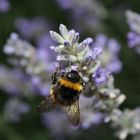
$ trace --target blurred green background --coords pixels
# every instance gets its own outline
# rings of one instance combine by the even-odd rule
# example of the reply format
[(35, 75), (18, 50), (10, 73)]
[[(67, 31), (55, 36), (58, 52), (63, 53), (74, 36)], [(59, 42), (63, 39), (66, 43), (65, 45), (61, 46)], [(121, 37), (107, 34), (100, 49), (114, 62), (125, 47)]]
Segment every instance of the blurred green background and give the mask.
[[(119, 0), (99, 0), (108, 11), (108, 17), (102, 21), (105, 27), (105, 33), (110, 37), (114, 37), (119, 41), (121, 45), (121, 49), (120, 58), (123, 64), (123, 68), (121, 72), (115, 76), (115, 83), (116, 87), (120, 88), (122, 92), (128, 97), (121, 107), (121, 109), (128, 108), (134, 108), (140, 105), (140, 56), (127, 46), (127, 40), (126, 35), (129, 30), (126, 20), (125, 15), (125, 10), (130, 9), (140, 13), (140, 0), (123, 0), (125, 1)], [(16, 32), (16, 27), (15, 29), (14, 21), (19, 17), (34, 18), (32, 17), (41, 16), (46, 17), (50, 22), (52, 24), (53, 30), (57, 30), (60, 23), (62, 23), (73, 29), (69, 16), (69, 11), (64, 10), (57, 4), (55, 0), (42, 0), (38, 1), (32, 0), (26, 0), (22, 1), (16, 0), (10, 0), (11, 8), (9, 12), (5, 13), (0, 13), (0, 62), (6, 65), (6, 57), (3, 53), (3, 46), (9, 36), (11, 32)], [(36, 113), (36, 108), (39, 103), (41, 98), (29, 101), (31, 105), (31, 111), (23, 116), (20, 122), (16, 123), (10, 123), (5, 121), (2, 116), (3, 108), (5, 102), (9, 96), (2, 91), (0, 91), (0, 140), (49, 140), (55, 138), (51, 134), (48, 129), (43, 126), (40, 120), (40, 114)], [(107, 125), (103, 125), (95, 126), (94, 125), (92, 129), (82, 130), (82, 132), (76, 135), (72, 136), (65, 137), (65, 139), (70, 140), (68, 139), (77, 140), (75, 139), (84, 140), (118, 140), (113, 136), (114, 130)], [(82, 35), (94, 37), (96, 35), (93, 33), (86, 33), (86, 32)], [(126, 139), (131, 140), (131, 136)]]

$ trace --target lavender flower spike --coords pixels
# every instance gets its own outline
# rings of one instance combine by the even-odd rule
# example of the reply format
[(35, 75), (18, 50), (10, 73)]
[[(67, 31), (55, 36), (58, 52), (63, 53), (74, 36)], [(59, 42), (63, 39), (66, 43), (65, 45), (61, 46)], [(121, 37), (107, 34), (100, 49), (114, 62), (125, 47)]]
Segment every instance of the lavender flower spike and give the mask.
[[(74, 30), (68, 30), (66, 26), (62, 24), (60, 24), (59, 31), (60, 29), (60, 34), (57, 33), (53, 31), (50, 32), (51, 36), (53, 40), (59, 43), (58, 46), (54, 47), (54, 46), (50, 48), (52, 49), (58, 54), (56, 60), (57, 58), (57, 61), (64, 63), (62, 62), (68, 63), (77, 67), (80, 72), (81, 70), (81, 76), (82, 74), (83, 78), (85, 81), (89, 79), (89, 75), (90, 75), (95, 72), (98, 68), (100, 64), (100, 63), (98, 60), (97, 56), (101, 55), (102, 50), (100, 49), (102, 48), (94, 48), (93, 51), (90, 47), (90, 45), (93, 40), (93, 39), (89, 37), (79, 43), (79, 33)], [(68, 68), (68, 65), (65, 67)]]
[[(41, 95), (45, 96), (48, 94), (49, 88), (51, 83), (49, 82), (50, 80), (51, 75), (53, 72), (54, 68), (53, 64), (46, 60), (46, 57), (42, 57), (42, 54), (40, 54), (40, 50), (36, 49), (31, 44), (26, 41), (22, 40), (16, 33), (12, 33), (10, 37), (4, 47), (4, 52), (8, 55), (10, 56), (9, 62), (14, 65), (14, 66), (19, 68), (20, 66), (20, 70), (27, 74), (32, 84), (38, 91)], [(49, 75), (47, 76), (46, 77), (46, 72)]]

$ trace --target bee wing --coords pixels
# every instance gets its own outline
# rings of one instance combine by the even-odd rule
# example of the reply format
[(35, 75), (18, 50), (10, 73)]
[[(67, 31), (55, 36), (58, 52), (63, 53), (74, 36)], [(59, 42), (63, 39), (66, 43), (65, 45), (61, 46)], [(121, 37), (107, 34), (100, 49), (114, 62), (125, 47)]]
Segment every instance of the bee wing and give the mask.
[(66, 116), (69, 121), (73, 126), (77, 126), (78, 125), (80, 121), (80, 117), (79, 104), (79, 100), (75, 101), (72, 105), (68, 106), (63, 106), (62, 108)]
[(37, 109), (37, 111), (43, 112), (45, 112), (43, 111), (48, 112), (54, 109), (55, 107), (55, 103), (54, 98), (52, 93), (51, 95), (49, 95), (46, 99), (41, 102)]

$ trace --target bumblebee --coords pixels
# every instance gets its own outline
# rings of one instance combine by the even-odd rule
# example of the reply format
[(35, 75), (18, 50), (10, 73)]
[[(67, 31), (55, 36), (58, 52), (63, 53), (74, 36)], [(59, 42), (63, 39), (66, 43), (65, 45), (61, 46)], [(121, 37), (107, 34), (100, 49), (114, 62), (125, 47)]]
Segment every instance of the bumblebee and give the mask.
[(82, 91), (83, 91), (85, 84), (82, 80), (82, 79), (79, 74), (76, 70), (71, 70), (68, 72), (61, 72), (59, 75), (56, 71), (52, 76), (52, 87), (50, 91), (50, 95), (43, 101), (42, 101), (38, 107), (38, 110), (41, 111), (50, 111), (57, 107), (58, 106), (63, 110), (66, 116), (66, 117), (73, 126), (77, 126), (79, 124), (80, 120), (79, 102), (79, 96)]

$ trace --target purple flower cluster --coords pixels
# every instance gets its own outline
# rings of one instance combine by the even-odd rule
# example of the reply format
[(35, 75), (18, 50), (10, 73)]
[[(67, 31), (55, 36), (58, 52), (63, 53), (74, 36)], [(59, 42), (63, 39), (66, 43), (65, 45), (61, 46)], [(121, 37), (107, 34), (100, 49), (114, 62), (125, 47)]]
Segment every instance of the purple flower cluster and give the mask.
[(122, 63), (119, 59), (119, 54), (120, 48), (121, 48), (119, 43), (118, 43), (116, 39), (112, 38), (109, 39), (106, 35), (102, 34), (98, 34), (100, 35), (97, 35), (94, 42), (94, 46), (97, 47), (101, 48), (102, 50), (102, 54), (99, 58), (101, 62), (102, 66), (108, 70), (113, 73), (117, 73), (121, 71), (122, 67)]
[[(4, 47), (4, 53), (10, 56), (8, 60), (8, 62), (14, 66), (14, 68), (8, 68), (5, 66), (1, 66), (0, 69), (0, 80), (1, 78), (0, 84), (0, 88), (10, 95), (9, 101), (6, 103), (5, 108), (4, 115), (5, 113), (5, 119), (9, 121), (16, 122), (20, 120), (22, 114), (28, 112), (28, 105), (22, 103), (22, 99), (25, 98), (30, 99), (35, 97), (39, 95), (40, 96), (44, 96), (48, 95), (50, 88), (51, 84), (50, 79), (51, 81), (51, 74), (53, 73), (54, 69), (55, 68), (53, 63), (50, 62), (52, 62), (51, 55), (47, 50), (47, 49), (42, 47), (36, 48), (26, 41), (19, 38), (19, 37), (16, 33), (12, 33), (10, 37)], [(9, 109), (8, 107), (10, 103), (11, 107)]]
[[(103, 30), (103, 25), (101, 21), (107, 17), (107, 11), (103, 5), (99, 2), (96, 0), (81, 0), (83, 1), (77, 0), (66, 0), (68, 1), (62, 0), (57, 0), (58, 4), (65, 10), (69, 11), (70, 12), (70, 16), (72, 23), (75, 27), (76, 28), (80, 30), (78, 31), (86, 31), (92, 32), (90, 31), (95, 32)], [(80, 26), (82, 28), (79, 28), (79, 24)]]
[(21, 36), (25, 39), (33, 42), (38, 49), (38, 55), (39, 53), (40, 57), (44, 57), (44, 60), (46, 57), (46, 60), (54, 60), (54, 57), (52, 57), (56, 54), (50, 50), (49, 47), (49, 46), (53, 45), (53, 41), (51, 39), (49, 34), (50, 24), (45, 18), (41, 17), (37, 17), (30, 19), (22, 18), (18, 18), (15, 22), (16, 29), (17, 29)]
[(19, 18), (15, 21), (15, 25), (17, 29), (23, 37), (27, 39), (34, 40), (36, 39), (41, 35), (47, 32), (49, 27), (49, 25), (45, 19), (46, 18), (39, 17), (35, 17), (37, 18), (29, 19), (23, 18)]
[[(114, 110), (119, 107), (119, 106), (125, 99), (125, 95), (121, 94), (119, 89), (114, 88), (114, 79), (106, 69), (102, 68), (101, 64), (102, 62), (100, 57), (103, 55), (105, 49), (109, 50), (110, 55), (112, 51), (117, 57), (120, 47), (116, 40), (112, 39), (108, 40), (109, 39), (105, 38), (104, 42), (102, 41), (102, 45), (100, 47), (99, 44), (100, 42), (98, 37), (98, 40), (94, 41), (94, 45), (92, 49), (90, 46), (92, 39), (88, 38), (83, 41), (79, 43), (79, 33), (73, 30), (68, 30), (66, 26), (62, 24), (59, 26), (60, 34), (54, 31), (51, 31), (50, 33), (53, 40), (58, 43), (58, 46), (51, 46), (51, 50), (52, 48), (57, 54), (57, 60), (59, 65), (61, 63), (60, 67), (61, 69), (66, 71), (70, 69), (76, 69), (79, 73), (83, 79), (83, 80), (86, 84), (86, 87), (84, 91), (83, 90), (83, 95), (80, 95), (80, 100), (79, 100), (81, 116), (81, 127), (84, 128), (89, 128), (93, 124), (97, 124), (104, 120), (105, 115), (100, 112), (100, 111), (104, 111), (107, 116)], [(62, 64), (66, 64), (67, 63), (70, 65), (63, 65), (63, 67), (61, 67)], [(101, 38), (105, 36), (100, 36)], [(63, 124), (62, 127), (64, 127)], [(105, 67), (105, 62), (104, 65)], [(89, 97), (90, 94), (90, 99)]]
[[(24, 70), (26, 76), (27, 74), (30, 81), (30, 84), (32, 84), (38, 92), (38, 94), (43, 95), (43, 96), (48, 94), (50, 85), (50, 83), (49, 81), (51, 76), (51, 72), (52, 74), (54, 69), (54, 64), (52, 64), (49, 58), (50, 54), (47, 56), (45, 55), (47, 55), (44, 50), (43, 48), (36, 49), (29, 43), (28, 42), (21, 39), (20, 39), (18, 35), (14, 33), (12, 33), (5, 46), (4, 47), (4, 52), (11, 57), (9, 60), (10, 63), (19, 68), (20, 66), (22, 72)], [(48, 74), (46, 77), (46, 73)]]
[[(69, 30), (62, 24), (60, 24), (59, 31), (60, 29), (60, 34), (56, 33), (55, 31), (51, 31), (50, 34), (53, 40), (60, 44), (57, 46), (52, 46), (51, 49), (52, 49), (58, 54), (57, 57), (57, 61), (61, 62), (59, 63), (64, 63), (64, 61), (71, 64), (72, 67), (76, 67), (79, 72), (80, 70), (84, 81), (86, 82), (90, 81), (89, 80), (90, 75), (93, 75), (93, 80), (95, 80), (95, 83), (98, 84), (103, 82), (103, 84), (106, 80), (105, 75), (107, 78), (107, 74), (105, 74), (100, 66), (100, 62), (98, 60), (99, 56), (101, 55), (102, 51), (101, 47), (94, 47), (92, 50), (90, 47), (91, 41), (92, 43), (92, 38), (87, 38), (81, 42), (79, 44), (79, 33), (73, 30)], [(99, 82), (99, 76), (102, 80), (102, 81)], [(69, 69), (69, 67), (66, 67), (66, 69)], [(98, 81), (97, 79), (98, 76)], [(96, 83), (97, 82), (99, 83)]]
[(12, 96), (17, 96), (21, 97), (22, 96), (29, 97), (31, 92), (33, 92), (33, 88), (30, 84), (29, 77), (21, 72), (20, 70), (15, 68), (16, 69), (11, 69), (6, 67), (2, 65), (0, 65), (0, 88), (5, 91)]
[(140, 32), (139, 28), (140, 22), (140, 15), (132, 11), (126, 11), (126, 15), (128, 24), (130, 29), (130, 33), (129, 31), (127, 35), (128, 41), (128, 45), (130, 48), (134, 48), (135, 51), (139, 54), (140, 54)]

